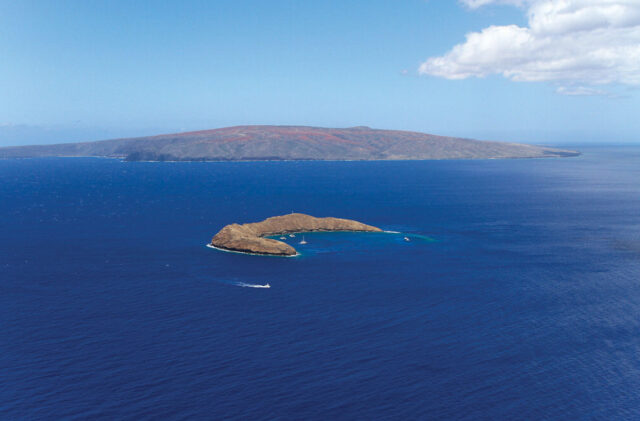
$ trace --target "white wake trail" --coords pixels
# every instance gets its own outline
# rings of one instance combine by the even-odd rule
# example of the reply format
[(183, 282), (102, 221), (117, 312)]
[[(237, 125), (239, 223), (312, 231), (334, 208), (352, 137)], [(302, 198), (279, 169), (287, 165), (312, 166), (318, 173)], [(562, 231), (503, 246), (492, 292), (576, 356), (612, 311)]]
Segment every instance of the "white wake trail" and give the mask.
[(235, 282), (232, 284), (240, 287), (257, 288), (270, 288), (270, 284), (261, 285), (259, 284), (250, 284), (242, 282)]

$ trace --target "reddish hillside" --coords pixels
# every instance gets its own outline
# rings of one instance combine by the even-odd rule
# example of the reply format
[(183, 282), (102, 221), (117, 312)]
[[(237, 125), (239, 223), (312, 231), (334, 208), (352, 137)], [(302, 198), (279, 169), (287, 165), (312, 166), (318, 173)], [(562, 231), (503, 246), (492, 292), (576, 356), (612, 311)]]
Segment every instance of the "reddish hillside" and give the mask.
[(518, 158), (572, 156), (577, 152), (515, 143), (491, 142), (440, 136), (416, 132), (371, 129), (367, 127), (339, 128), (325, 128), (298, 126), (237, 126), (210, 130), (83, 143), (0, 148), (0, 157), (79, 156), (95, 156), (121, 158), (131, 160), (175, 160), (179, 161), (208, 160), (402, 160), (445, 159)]

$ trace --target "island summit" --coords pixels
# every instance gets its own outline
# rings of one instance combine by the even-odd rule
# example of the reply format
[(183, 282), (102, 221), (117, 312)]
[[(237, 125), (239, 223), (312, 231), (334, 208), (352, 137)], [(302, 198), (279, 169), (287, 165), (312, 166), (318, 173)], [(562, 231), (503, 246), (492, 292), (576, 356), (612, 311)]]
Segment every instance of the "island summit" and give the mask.
[(352, 220), (331, 217), (319, 218), (299, 213), (292, 213), (287, 215), (271, 217), (261, 222), (242, 224), (230, 224), (221, 229), (212, 239), (210, 246), (221, 250), (253, 254), (277, 256), (294, 256), (298, 254), (295, 248), (281, 241), (264, 237), (304, 232), (323, 232), (340, 231), (363, 232), (383, 232), (380, 228), (368, 225)]
[(90, 142), (50, 145), (7, 147), (0, 148), (0, 158), (69, 157), (99, 157), (123, 159), (129, 161), (260, 161), (283, 160), (420, 160), (443, 159), (492, 159), (564, 157), (580, 155), (575, 151), (515, 143), (482, 141), (405, 131), (372, 129), (368, 127), (328, 128), (297, 126), (237, 126), (211, 130)]

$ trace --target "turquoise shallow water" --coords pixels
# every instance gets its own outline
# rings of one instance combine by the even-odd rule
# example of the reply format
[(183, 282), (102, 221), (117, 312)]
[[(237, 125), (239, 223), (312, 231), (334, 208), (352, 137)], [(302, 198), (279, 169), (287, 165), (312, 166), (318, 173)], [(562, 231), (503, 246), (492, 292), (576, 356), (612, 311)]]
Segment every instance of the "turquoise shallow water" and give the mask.
[[(640, 148), (592, 148), (579, 158), (539, 160), (406, 162), (130, 163), (96, 159), (50, 159), (0, 161), (0, 416), (5, 419), (530, 419), (635, 419), (640, 415)], [(292, 259), (224, 253), (204, 246), (221, 227), (232, 222), (251, 222), (293, 211), (350, 218), (403, 234), (304, 233), (308, 245), (298, 245), (301, 235), (289, 240), (302, 254)]]
[[(295, 257), (301, 259), (316, 257), (315, 255), (343, 253), (384, 253), (385, 249), (392, 247), (402, 251), (402, 247), (420, 247), (437, 240), (425, 235), (399, 232), (371, 233), (343, 232), (314, 232), (296, 233), (293, 238), (288, 235), (283, 239), (279, 236), (272, 236), (268, 237), (287, 243), (296, 249), (300, 255)], [(304, 239), (308, 244), (299, 244)], [(404, 241), (405, 236), (410, 241)]]

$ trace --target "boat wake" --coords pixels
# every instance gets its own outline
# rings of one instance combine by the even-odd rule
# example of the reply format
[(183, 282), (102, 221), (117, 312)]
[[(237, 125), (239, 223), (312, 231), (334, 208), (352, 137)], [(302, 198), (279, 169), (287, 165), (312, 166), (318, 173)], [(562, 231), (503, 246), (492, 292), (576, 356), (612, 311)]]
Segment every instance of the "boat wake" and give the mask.
[(254, 288), (270, 288), (270, 284), (261, 285), (259, 284), (250, 284), (242, 282), (234, 282), (233, 285), (241, 287)]
[(428, 242), (433, 242), (437, 241), (433, 238), (425, 235), (410, 233), (405, 233), (397, 231), (385, 230), (384, 233), (393, 234), (398, 234), (402, 235), (405, 242), (409, 242), (413, 240), (413, 239), (422, 240)]

